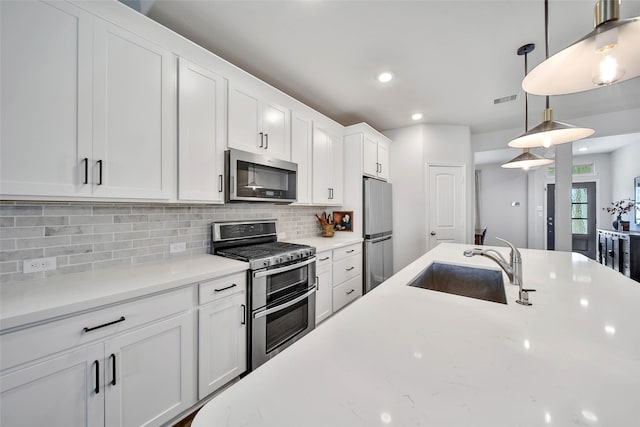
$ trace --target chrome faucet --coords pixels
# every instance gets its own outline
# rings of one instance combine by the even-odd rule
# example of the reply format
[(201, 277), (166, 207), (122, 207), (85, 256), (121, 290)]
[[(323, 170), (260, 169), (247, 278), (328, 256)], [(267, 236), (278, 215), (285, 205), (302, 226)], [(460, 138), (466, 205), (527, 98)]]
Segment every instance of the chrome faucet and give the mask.
[(511, 248), (509, 262), (498, 252), (493, 249), (483, 249), (477, 248), (465, 250), (463, 254), (467, 257), (471, 257), (475, 255), (480, 255), (491, 259), (499, 265), (504, 270), (512, 284), (519, 286), (519, 299), (515, 301), (520, 304), (528, 306), (533, 305), (529, 302), (528, 295), (529, 292), (535, 291), (535, 289), (523, 289), (522, 270), (522, 261), (521, 254), (515, 246), (506, 240), (496, 237), (499, 240), (507, 244)]

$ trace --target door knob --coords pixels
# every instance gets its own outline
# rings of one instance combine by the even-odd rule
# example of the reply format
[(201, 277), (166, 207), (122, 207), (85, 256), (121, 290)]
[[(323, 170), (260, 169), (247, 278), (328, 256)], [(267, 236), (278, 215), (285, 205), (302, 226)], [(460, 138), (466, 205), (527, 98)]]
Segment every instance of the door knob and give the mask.
[(430, 235), (435, 236), (436, 234), (433, 230), (430, 234)]

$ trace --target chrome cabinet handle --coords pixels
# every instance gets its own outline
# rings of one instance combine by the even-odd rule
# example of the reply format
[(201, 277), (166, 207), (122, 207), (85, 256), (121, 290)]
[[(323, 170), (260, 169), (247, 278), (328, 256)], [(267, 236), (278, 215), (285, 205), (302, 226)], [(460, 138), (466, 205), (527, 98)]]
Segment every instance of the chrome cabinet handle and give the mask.
[(265, 147), (263, 148), (268, 149), (269, 144), (268, 135), (269, 134), (265, 133)]
[(241, 325), (245, 325), (246, 323), (246, 307), (243, 303), (241, 306), (242, 310), (241, 323)]
[(223, 191), (223, 175), (221, 174), (220, 173), (219, 178), (218, 191), (221, 192)]
[(355, 251), (355, 249), (349, 249), (351, 250), (347, 250), (346, 253), (351, 253)]
[(346, 271), (350, 271), (354, 269), (356, 267), (353, 266), (351, 267), (346, 269)]
[(232, 288), (238, 285), (234, 283), (234, 284), (231, 285), (223, 288), (218, 289), (214, 289), (214, 292), (221, 292)]
[(354, 292), (356, 290), (352, 289), (349, 291), (345, 293), (348, 295)]
[(319, 291), (319, 276), (316, 276), (316, 290)]
[(319, 261), (325, 261), (329, 259), (331, 257), (326, 256), (328, 257), (320, 258)]
[(83, 332), (85, 333), (98, 329), (108, 326), (125, 321), (125, 317), (121, 316), (120, 318), (114, 321), (103, 324), (93, 327), (85, 327), (83, 328)]
[(264, 133), (262, 132), (259, 133), (260, 137), (260, 148), (263, 148), (264, 146)]
[(112, 360), (112, 367), (113, 375), (112, 380), (110, 384), (113, 386), (117, 385), (116, 384), (116, 355), (112, 353), (110, 356), (110, 357)]

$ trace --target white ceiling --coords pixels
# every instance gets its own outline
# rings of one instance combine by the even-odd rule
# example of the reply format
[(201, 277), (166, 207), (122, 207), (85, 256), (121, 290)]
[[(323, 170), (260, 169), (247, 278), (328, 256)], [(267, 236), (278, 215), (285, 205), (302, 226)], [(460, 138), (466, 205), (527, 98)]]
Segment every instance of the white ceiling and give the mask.
[[(524, 69), (523, 58), (515, 54), (519, 46), (533, 41), (537, 47), (529, 57), (530, 68), (544, 59), (544, 0), (406, 1), (331, 1), (327, 0), (245, 1), (161, 0), (152, 3), (148, 16), (344, 125), (365, 121), (381, 131), (413, 124), (410, 115), (416, 111), (424, 114), (422, 122), (469, 125), (473, 134), (523, 126), (524, 106), (523, 95), (513, 102), (494, 106), (493, 99), (520, 92)], [(620, 84), (583, 93), (551, 98), (555, 119), (566, 121), (576, 117), (640, 107), (640, 79), (636, 78)], [(550, 0), (550, 50), (552, 54), (590, 32), (593, 24), (593, 0)], [(530, 127), (540, 122), (545, 98), (530, 95)], [(621, 7), (622, 18), (640, 15), (640, 0), (625, 0)], [(377, 73), (390, 70), (396, 78), (384, 86), (376, 80)]]

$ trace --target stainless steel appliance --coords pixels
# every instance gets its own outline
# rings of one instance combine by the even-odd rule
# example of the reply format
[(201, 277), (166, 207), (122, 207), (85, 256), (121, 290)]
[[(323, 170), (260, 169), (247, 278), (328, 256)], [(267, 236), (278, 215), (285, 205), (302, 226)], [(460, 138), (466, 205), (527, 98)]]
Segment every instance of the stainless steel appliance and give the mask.
[(315, 300), (316, 294), (315, 247), (277, 241), (277, 220), (260, 220), (258, 221), (224, 222), (212, 223), (213, 245), (213, 254), (249, 262), (250, 268), (248, 275), (248, 305), (251, 311), (249, 318), (248, 357), (250, 370), (253, 370), (295, 342), (315, 328)]
[(225, 165), (226, 185), (225, 198), (227, 202), (246, 202), (250, 201), (278, 203), (291, 203), (297, 200), (297, 164), (235, 149), (225, 151)]
[(364, 178), (364, 248), (365, 270), (364, 293), (368, 292), (390, 277), (393, 273), (393, 250), (392, 227), (392, 187), (390, 183), (371, 178)]

